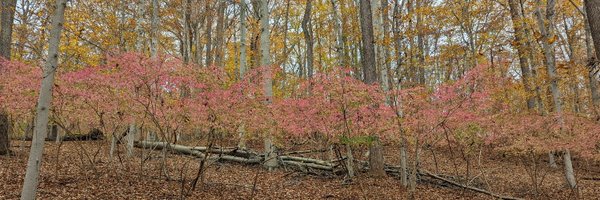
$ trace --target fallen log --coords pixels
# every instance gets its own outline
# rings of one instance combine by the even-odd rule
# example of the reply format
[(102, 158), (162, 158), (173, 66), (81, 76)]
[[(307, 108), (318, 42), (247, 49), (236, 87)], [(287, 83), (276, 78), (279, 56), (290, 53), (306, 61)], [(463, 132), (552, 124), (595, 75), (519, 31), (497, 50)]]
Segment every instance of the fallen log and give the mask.
[(445, 178), (435, 174), (429, 172), (425, 170), (418, 170), (420, 176), (427, 176), (435, 179), (443, 181), (452, 185), (466, 189), (477, 192), (485, 194), (495, 198), (507, 200), (521, 200), (523, 199), (519, 198), (492, 193), (492, 192), (482, 189), (461, 184), (451, 180)]
[(318, 169), (328, 171), (332, 171), (333, 169), (333, 167), (331, 166), (326, 166), (313, 163), (306, 163), (294, 161), (288, 160), (284, 160), (283, 162), (284, 164), (300, 166), (314, 168), (314, 169)]
[[(63, 136), (61, 136), (47, 137), (46, 136), (45, 141), (55, 141), (57, 137), (59, 137), (60, 142), (61, 141), (88, 141), (103, 140), (104, 136), (103, 132), (98, 129), (92, 129), (89, 133), (85, 134), (67, 134)], [(27, 136), (22, 140), (27, 141), (31, 141), (33, 137), (29, 136)]]
[(600, 181), (600, 177), (584, 177), (580, 179), (584, 180), (595, 181)]
[(224, 154), (233, 156), (249, 158), (258, 156), (258, 153), (257, 153), (247, 150), (236, 148), (216, 148), (214, 147), (210, 149), (207, 148), (209, 147), (192, 147), (193, 150), (197, 150), (206, 153), (207, 151), (213, 154)]
[(312, 163), (328, 167), (333, 167), (334, 165), (329, 162), (321, 160), (309, 158), (303, 157), (285, 156), (279, 156), (279, 158), (285, 161), (287, 160), (292, 161), (297, 161), (305, 163)]
[(318, 149), (314, 150), (304, 150), (298, 151), (286, 152), (281, 155), (295, 155), (302, 154), (319, 153), (325, 152), (328, 150), (326, 149)]
[[(134, 146), (138, 148), (149, 148), (157, 150), (161, 150), (165, 148), (175, 151), (175, 152), (200, 158), (205, 158), (206, 155), (198, 149), (203, 149), (196, 147), (190, 147), (182, 145), (171, 144), (166, 142), (154, 142), (142, 141), (138, 141), (134, 142)], [(259, 164), (263, 159), (257, 156), (249, 158), (240, 157), (236, 156), (226, 155), (220, 154), (222, 155), (213, 155), (208, 159), (223, 161), (227, 161), (243, 163), (248, 164)]]

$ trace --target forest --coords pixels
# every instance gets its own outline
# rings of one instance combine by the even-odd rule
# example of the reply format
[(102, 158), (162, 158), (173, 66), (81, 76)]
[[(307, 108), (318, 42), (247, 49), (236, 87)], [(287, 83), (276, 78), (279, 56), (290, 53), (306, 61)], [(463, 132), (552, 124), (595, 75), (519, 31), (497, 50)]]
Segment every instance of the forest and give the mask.
[(112, 0), (0, 0), (0, 199), (433, 199), (598, 199), (600, 195), (600, 0)]

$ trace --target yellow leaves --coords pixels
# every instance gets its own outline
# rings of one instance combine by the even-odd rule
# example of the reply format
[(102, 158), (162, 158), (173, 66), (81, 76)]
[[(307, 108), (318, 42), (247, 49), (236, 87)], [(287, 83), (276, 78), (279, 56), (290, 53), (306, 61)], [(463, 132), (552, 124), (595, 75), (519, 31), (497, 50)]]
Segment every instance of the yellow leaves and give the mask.
[(552, 38), (548, 38), (547, 42), (550, 44), (553, 44), (558, 38), (558, 36), (557, 35), (553, 35), (553, 37)]

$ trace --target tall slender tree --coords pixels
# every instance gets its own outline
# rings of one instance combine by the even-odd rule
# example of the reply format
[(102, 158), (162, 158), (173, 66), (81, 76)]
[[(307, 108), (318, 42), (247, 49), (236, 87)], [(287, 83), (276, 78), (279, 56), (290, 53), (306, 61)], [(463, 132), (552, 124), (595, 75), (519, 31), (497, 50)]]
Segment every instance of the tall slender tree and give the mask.
[[(264, 84), (263, 84), (265, 95), (265, 104), (272, 104), (273, 92), (273, 84), (271, 70), (270, 45), (270, 28), (269, 24), (270, 16), (268, 8), (268, 0), (260, 0), (259, 5), (260, 34), (260, 66), (265, 68), (264, 73)], [(278, 166), (278, 161), (276, 157), (275, 148), (273, 141), (272, 129), (270, 129), (264, 139), (265, 159), (264, 166), (270, 170)], [(271, 119), (265, 119), (268, 120), (273, 120)]]
[[(0, 58), (11, 60), (12, 35), (12, 31), (14, 22), (14, 15), (16, 7), (16, 0), (5, 0), (1, 2), (0, 13)], [(8, 114), (1, 110), (0, 111), (0, 155), (10, 154), (10, 146), (9, 133), (11, 129), (10, 126), (10, 122)]]
[(218, 5), (217, 15), (216, 34), (217, 34), (215, 40), (215, 51), (214, 55), (215, 59), (215, 63), (218, 67), (222, 67), (223, 69), (224, 57), (224, 42), (225, 34), (224, 36), (225, 31), (226, 19), (226, 13), (225, 13), (227, 6), (227, 1), (220, 1)]
[[(240, 37), (239, 70), (239, 79), (243, 81), (247, 68), (247, 19), (248, 3), (244, 0), (240, 0)], [(243, 124), (238, 127), (238, 131), (239, 139), (238, 148), (242, 149), (246, 148), (245, 124)]]
[(34, 131), (34, 135), (29, 156), (25, 178), (21, 196), (21, 200), (31, 200), (35, 199), (39, 180), (40, 167), (42, 163), (42, 158), (44, 147), (45, 138), (47, 134), (47, 129), (49, 118), (49, 113), (51, 108), (52, 96), (52, 92), (54, 84), (54, 78), (56, 70), (58, 66), (59, 47), (60, 39), (64, 21), (64, 13), (66, 6), (66, 0), (56, 0), (56, 3), (51, 25), (48, 43), (48, 55), (44, 69), (39, 98), (37, 104)]
[(312, 79), (314, 67), (313, 63), (314, 61), (314, 56), (313, 49), (314, 43), (312, 27), (311, 19), (312, 11), (312, 0), (307, 0), (304, 15), (302, 21), (302, 27), (306, 45), (306, 61), (307, 77)]
[[(376, 61), (374, 37), (371, 4), (369, 0), (360, 0), (360, 13), (361, 19), (360, 24), (362, 36), (362, 53), (361, 60), (364, 77), (364, 82), (368, 84), (377, 84), (377, 65)], [(370, 172), (373, 177), (384, 177), (385, 175), (384, 167), (383, 150), (379, 140), (376, 138), (374, 142), (370, 145), (369, 154)]]
[[(542, 42), (541, 42), (544, 55), (544, 63), (546, 67), (550, 84), (550, 89), (554, 106), (554, 110), (559, 117), (559, 122), (562, 128), (564, 125), (564, 120), (562, 116), (562, 107), (561, 94), (558, 85), (559, 77), (556, 68), (556, 61), (553, 42), (555, 41), (552, 27), (554, 27), (555, 4), (556, 4), (555, 0), (548, 0), (546, 3), (546, 7), (545, 18), (543, 15), (541, 9), (541, 0), (537, 0), (537, 7), (535, 13), (538, 26), (540, 30)], [(565, 149), (563, 158), (565, 173), (565, 177), (566, 181), (571, 188), (576, 188), (577, 186), (569, 150)], [(551, 152), (550, 157), (554, 157)]]
[(518, 2), (515, 0), (508, 0), (510, 14), (512, 21), (512, 25), (515, 33), (514, 34), (515, 39), (513, 43), (517, 50), (518, 57), (522, 75), (522, 81), (526, 92), (528, 96), (526, 101), (527, 107), (530, 111), (535, 108), (535, 101), (531, 84), (531, 72), (529, 62), (527, 58), (526, 50), (524, 45), (526, 44), (524, 37), (525, 36), (523, 24), (524, 22), (521, 16)]
[(156, 58), (158, 54), (159, 36), (159, 5), (160, 7), (158, 0), (152, 0), (152, 9), (151, 30), (151, 44), (150, 48), (151, 56), (152, 58)]

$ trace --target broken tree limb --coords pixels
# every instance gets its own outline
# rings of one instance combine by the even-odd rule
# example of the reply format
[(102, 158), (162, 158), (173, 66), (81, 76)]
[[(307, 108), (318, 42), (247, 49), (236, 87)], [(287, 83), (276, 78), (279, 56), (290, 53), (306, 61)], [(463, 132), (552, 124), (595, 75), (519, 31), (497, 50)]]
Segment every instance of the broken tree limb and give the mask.
[(292, 161), (307, 163), (313, 163), (324, 166), (331, 167), (334, 165), (326, 161), (315, 159), (303, 157), (285, 156), (279, 156), (279, 158), (285, 161), (287, 160)]
[(283, 161), (284, 164), (293, 165), (299, 166), (313, 168), (328, 171), (332, 171), (333, 169), (334, 168), (330, 166), (326, 166), (313, 163), (306, 163), (294, 161), (286, 160)]
[(315, 149), (311, 150), (304, 150), (298, 151), (286, 152), (281, 155), (295, 155), (302, 154), (319, 153), (325, 152), (328, 150), (326, 149)]
[(186, 146), (167, 143), (168, 142), (154, 142), (140, 141), (136, 141), (134, 144), (135, 147), (140, 148), (150, 148), (158, 150), (163, 150), (161, 149), (167, 148), (175, 151), (176, 152), (201, 158), (204, 158), (205, 154), (199, 151), (193, 150), (192, 149), (192, 148)]
[(203, 152), (209, 151), (210, 153), (217, 154), (223, 154), (235, 156), (239, 157), (243, 157), (247, 158), (254, 157), (258, 156), (258, 153), (252, 151), (229, 147), (230, 148), (214, 148), (214, 147), (209, 150), (208, 147), (192, 147), (193, 150), (197, 150)]
[[(250, 151), (242, 151), (234, 148), (230, 149), (222, 148), (211, 148), (210, 152), (212, 153), (217, 152), (217, 154), (210, 157), (210, 159), (235, 162), (247, 164), (260, 164), (264, 159), (264, 158)], [(136, 141), (134, 146), (138, 148), (150, 148), (158, 150), (166, 148), (173, 150), (175, 152), (200, 158), (204, 158), (205, 154), (201, 151), (207, 152), (209, 148), (205, 147), (190, 147), (181, 145), (172, 144), (165, 142)], [(295, 165), (311, 168), (329, 171), (332, 171), (334, 165), (326, 161), (310, 158), (287, 156), (280, 156), (279, 158), (285, 163)], [(235, 156), (241, 153), (247, 155), (248, 157)]]
[(452, 185), (473, 191), (485, 194), (491, 196), (495, 198), (509, 200), (521, 200), (523, 199), (519, 198), (497, 194), (491, 192), (486, 190), (474, 187), (464, 185), (437, 175), (429, 172), (425, 170), (417, 170), (419, 171), (419, 175), (423, 176), (427, 176), (435, 179), (443, 181)]

